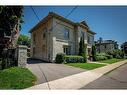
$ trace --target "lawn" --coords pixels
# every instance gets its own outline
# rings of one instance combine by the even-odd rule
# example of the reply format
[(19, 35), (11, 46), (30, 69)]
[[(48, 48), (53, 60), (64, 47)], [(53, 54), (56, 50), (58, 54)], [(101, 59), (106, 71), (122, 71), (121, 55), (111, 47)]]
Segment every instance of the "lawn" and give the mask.
[(13, 67), (8, 69), (2, 70), (0, 72), (0, 89), (22, 89), (30, 87), (34, 85), (36, 80), (36, 77), (26, 68), (17, 67)]
[(107, 63), (111, 64), (117, 62), (125, 60), (126, 59), (118, 59), (114, 58), (112, 59), (105, 60), (101, 61), (98, 62), (102, 63)]
[(104, 64), (100, 64), (90, 63), (68, 63), (65, 65), (67, 65), (79, 68), (90, 70), (104, 66), (106, 66)]

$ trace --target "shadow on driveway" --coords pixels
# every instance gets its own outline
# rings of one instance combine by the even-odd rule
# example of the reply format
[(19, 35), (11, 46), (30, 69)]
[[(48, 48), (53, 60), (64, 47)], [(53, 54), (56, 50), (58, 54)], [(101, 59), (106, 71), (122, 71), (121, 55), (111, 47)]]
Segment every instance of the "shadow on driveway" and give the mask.
[(38, 64), (43, 63), (47, 63), (49, 62), (43, 61), (39, 59), (27, 58), (27, 64)]

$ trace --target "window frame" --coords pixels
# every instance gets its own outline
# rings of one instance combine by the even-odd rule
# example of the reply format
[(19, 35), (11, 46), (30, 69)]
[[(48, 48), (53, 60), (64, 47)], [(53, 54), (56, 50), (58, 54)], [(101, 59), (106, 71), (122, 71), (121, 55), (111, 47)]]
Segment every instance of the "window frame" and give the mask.
[(64, 28), (64, 37), (65, 39), (69, 39), (70, 37), (70, 29), (66, 28)]
[(71, 55), (71, 46), (68, 46), (64, 45), (63, 48), (63, 52), (67, 55)]

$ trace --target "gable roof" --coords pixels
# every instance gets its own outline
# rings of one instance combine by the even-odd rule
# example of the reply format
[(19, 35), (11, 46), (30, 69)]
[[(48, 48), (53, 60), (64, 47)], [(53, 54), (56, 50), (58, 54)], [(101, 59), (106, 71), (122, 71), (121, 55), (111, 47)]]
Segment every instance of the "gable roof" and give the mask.
[(68, 19), (53, 12), (48, 12), (50, 13), (37, 24), (29, 31), (30, 33), (36, 29), (43, 23), (44, 23), (49, 20), (49, 19), (54, 17), (65, 22), (75, 26), (75, 25), (83, 27), (89, 30), (88, 32), (93, 34), (97, 34), (94, 32), (90, 31), (88, 26), (85, 21), (84, 21), (80, 23), (76, 23)]

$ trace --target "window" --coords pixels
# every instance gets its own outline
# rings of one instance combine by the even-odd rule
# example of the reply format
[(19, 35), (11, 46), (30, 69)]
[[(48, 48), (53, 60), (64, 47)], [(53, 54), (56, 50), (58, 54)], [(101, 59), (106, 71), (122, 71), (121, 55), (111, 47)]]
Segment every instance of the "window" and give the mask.
[(89, 36), (89, 34), (87, 40), (88, 44), (92, 44), (94, 40), (93, 36)]
[(63, 46), (63, 51), (66, 55), (70, 55), (71, 53), (71, 46)]
[(45, 39), (47, 30), (47, 28), (44, 28), (43, 31), (43, 39)]
[(64, 31), (64, 37), (65, 39), (69, 39), (69, 29), (65, 28)]
[(84, 40), (85, 38), (85, 34), (82, 30), (81, 32), (81, 36)]
[(87, 42), (90, 44), (90, 36), (88, 36)]

